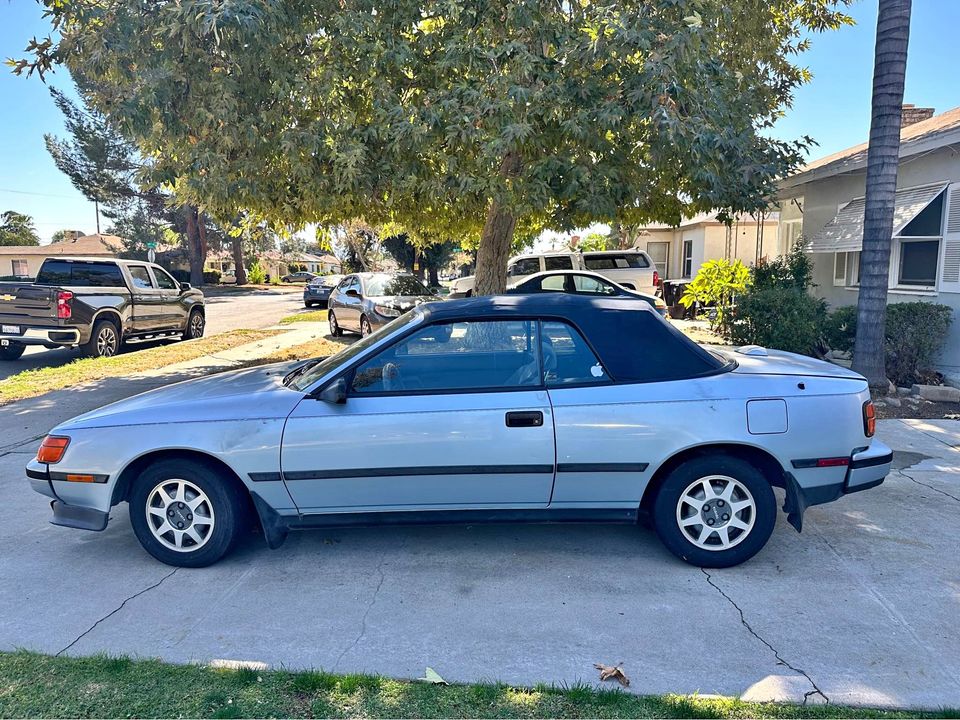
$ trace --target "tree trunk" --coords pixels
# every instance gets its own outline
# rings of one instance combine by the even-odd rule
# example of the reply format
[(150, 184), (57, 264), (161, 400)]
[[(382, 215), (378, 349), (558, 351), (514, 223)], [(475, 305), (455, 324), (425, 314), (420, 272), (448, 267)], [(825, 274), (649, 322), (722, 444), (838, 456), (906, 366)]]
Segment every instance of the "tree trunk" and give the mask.
[(203, 269), (205, 261), (205, 253), (203, 249), (203, 243), (199, 226), (200, 220), (197, 208), (193, 206), (185, 206), (184, 210), (186, 222), (187, 248), (190, 267), (190, 284), (196, 287), (203, 287)]
[(886, 387), (888, 383), (885, 370), (885, 317), (899, 154), (901, 117), (911, 9), (911, 0), (880, 0), (876, 40), (871, 123), (868, 153), (863, 240), (860, 262), (860, 286), (858, 302), (858, 317), (853, 364), (853, 369), (866, 377), (872, 388)]
[(429, 287), (436, 287), (440, 286), (440, 283), (438, 273), (438, 268), (435, 266), (431, 266), (428, 268), (429, 278)]
[(244, 265), (242, 242), (241, 238), (237, 237), (232, 240), (232, 253), (235, 269), (236, 285), (241, 286), (247, 283), (246, 273)]
[[(481, 236), (477, 257), (474, 295), (489, 295), (503, 293), (506, 288), (506, 268), (517, 220), (512, 210), (494, 199), (490, 204)], [(506, 154), (501, 164), (500, 175), (504, 178), (516, 177), (520, 169), (520, 155), (511, 151)]]

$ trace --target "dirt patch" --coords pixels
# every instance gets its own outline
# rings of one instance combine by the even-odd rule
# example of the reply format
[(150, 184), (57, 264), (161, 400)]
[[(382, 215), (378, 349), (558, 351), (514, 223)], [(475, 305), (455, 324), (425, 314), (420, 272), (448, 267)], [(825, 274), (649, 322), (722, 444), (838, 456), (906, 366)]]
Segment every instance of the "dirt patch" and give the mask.
[(892, 397), (884, 395), (874, 395), (874, 402), (878, 419), (947, 419), (960, 420), (960, 404), (956, 403), (935, 402), (912, 396), (900, 396)]

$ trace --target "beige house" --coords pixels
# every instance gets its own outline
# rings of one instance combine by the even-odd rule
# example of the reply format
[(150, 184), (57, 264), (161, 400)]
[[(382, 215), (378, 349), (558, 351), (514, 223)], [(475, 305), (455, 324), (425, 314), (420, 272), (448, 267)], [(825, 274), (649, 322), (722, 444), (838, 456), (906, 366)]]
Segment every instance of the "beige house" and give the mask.
[[(954, 308), (954, 320), (937, 368), (954, 383), (960, 383), (960, 107), (935, 116), (932, 109), (904, 106), (888, 287), (888, 302), (928, 301), (945, 304)], [(834, 307), (854, 304), (858, 301), (860, 255), (863, 239), (864, 203), (867, 156), (867, 144), (861, 144), (815, 161), (780, 183), (781, 234), (803, 238), (814, 260), (815, 293)]]
[(761, 259), (775, 257), (789, 249), (789, 239), (780, 237), (777, 213), (771, 213), (759, 218), (751, 216), (739, 216), (729, 226), (717, 220), (716, 214), (702, 214), (684, 220), (676, 227), (659, 224), (653, 224), (641, 227), (634, 243), (635, 248), (646, 251), (654, 261), (661, 279), (679, 281), (692, 279), (705, 261), (713, 259), (739, 259), (747, 265), (754, 265)]
[[(305, 266), (307, 271), (320, 275), (327, 274), (337, 274), (341, 272), (341, 261), (330, 254), (318, 255), (307, 253), (301, 253), (290, 255), (284, 255), (276, 251), (270, 251), (262, 254), (258, 259), (260, 265), (271, 279), (281, 277), (289, 273), (291, 265)], [(207, 268), (223, 273), (236, 270), (232, 253), (228, 249), (223, 251), (207, 253)]]
[(47, 258), (65, 256), (76, 256), (114, 258), (124, 249), (120, 236), (96, 234), (76, 237), (69, 237), (59, 242), (37, 246), (0, 246), (0, 277), (25, 278), (35, 278), (43, 261)]

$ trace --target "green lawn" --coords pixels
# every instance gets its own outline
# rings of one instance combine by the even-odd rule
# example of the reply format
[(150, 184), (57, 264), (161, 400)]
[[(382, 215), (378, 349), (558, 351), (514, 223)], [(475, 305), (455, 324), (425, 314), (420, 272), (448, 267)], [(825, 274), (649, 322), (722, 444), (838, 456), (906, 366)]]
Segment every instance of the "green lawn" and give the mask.
[(321, 310), (304, 311), (284, 317), (280, 320), (280, 324), (289, 324), (299, 322), (326, 322), (328, 318), (328, 311), (325, 309)]
[(673, 696), (638, 697), (616, 690), (598, 692), (586, 687), (524, 689), (495, 684), (443, 686), (358, 675), (332, 675), (327, 673), (215, 669), (99, 656), (84, 658), (59, 658), (24, 652), (0, 653), (0, 717), (175, 717), (220, 718), (259, 717), (367, 717), (372, 718), (471, 717), (494, 718), (596, 717), (609, 718), (683, 717), (716, 718), (738, 717), (783, 718), (958, 717), (955, 712), (922, 713), (888, 712), (830, 706), (743, 703), (736, 700)]

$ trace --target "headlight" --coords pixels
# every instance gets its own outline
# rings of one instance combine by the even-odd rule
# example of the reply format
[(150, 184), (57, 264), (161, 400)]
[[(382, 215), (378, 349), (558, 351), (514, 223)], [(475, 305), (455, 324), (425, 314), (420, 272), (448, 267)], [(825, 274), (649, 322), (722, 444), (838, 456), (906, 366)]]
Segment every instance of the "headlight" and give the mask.
[(402, 314), (400, 310), (396, 308), (382, 305), (376, 305), (374, 308), (376, 312), (382, 316), (387, 317), (391, 317), (393, 318), (398, 317)]

